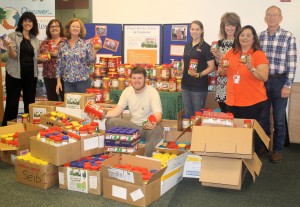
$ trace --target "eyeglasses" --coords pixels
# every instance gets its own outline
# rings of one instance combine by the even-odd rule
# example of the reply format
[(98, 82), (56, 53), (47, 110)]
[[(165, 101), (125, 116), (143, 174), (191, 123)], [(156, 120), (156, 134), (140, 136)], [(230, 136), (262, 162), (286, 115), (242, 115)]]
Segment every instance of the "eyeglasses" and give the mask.
[(280, 15), (276, 13), (274, 14), (267, 13), (266, 16), (269, 17), (276, 17), (280, 16)]
[(60, 28), (60, 26), (50, 26), (49, 28), (51, 29), (56, 28)]
[(235, 25), (227, 24), (225, 24), (225, 26), (230, 27), (237, 27)]

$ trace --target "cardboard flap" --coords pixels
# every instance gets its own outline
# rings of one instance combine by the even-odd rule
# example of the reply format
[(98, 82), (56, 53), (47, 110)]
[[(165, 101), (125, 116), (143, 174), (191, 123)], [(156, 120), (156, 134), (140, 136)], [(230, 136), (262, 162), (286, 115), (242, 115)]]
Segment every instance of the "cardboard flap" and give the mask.
[(20, 151), (30, 149), (30, 137), (35, 136), (38, 134), (39, 130), (42, 130), (43, 128), (30, 123), (26, 123), (25, 126), (27, 130), (27, 131), (20, 134), (19, 133), (18, 144), (18, 148)]
[(10, 151), (17, 150), (17, 149), (12, 147), (7, 144), (0, 143), (0, 151)]
[(1, 126), (0, 135), (0, 136), (3, 135), (11, 133), (20, 132), (24, 132), (25, 130), (24, 125), (22, 123), (18, 123), (13, 125), (2, 127)]
[[(124, 163), (138, 166), (143, 167), (150, 169), (160, 170), (161, 168), (161, 163), (159, 161), (141, 157), (137, 157), (128, 155), (123, 155), (122, 158), (122, 163)], [(146, 162), (144, 161), (147, 160)]]
[(161, 178), (167, 168), (168, 167), (166, 167), (162, 169), (153, 174), (147, 183), (147, 184), (151, 183), (160, 178)]
[(181, 131), (167, 131), (169, 132), (165, 132), (165, 140), (170, 141), (175, 141), (177, 137), (178, 138), (181, 135), (181, 136), (178, 140), (176, 141), (185, 142), (191, 142), (192, 133), (190, 132), (186, 132), (182, 134), (183, 135), (180, 134), (183, 132)]
[[(226, 127), (217, 127), (219, 128), (208, 126), (194, 126), (193, 128), (191, 146), (191, 151), (204, 152), (219, 153), (242, 154), (252, 154), (252, 138), (253, 130), (245, 128), (236, 128)], [(217, 130), (221, 128), (223, 130)]]
[(262, 127), (260, 125), (256, 120), (252, 120), (254, 121), (253, 126), (254, 129), (257, 133), (267, 149), (269, 150), (269, 145), (270, 139), (266, 134)]
[(262, 163), (258, 157), (256, 153), (253, 153), (252, 159), (243, 159), (243, 161), (249, 171), (252, 176), (254, 183), (256, 179), (256, 178), (260, 173), (261, 168), (262, 164)]
[(201, 167), (200, 182), (206, 182), (220, 184), (229, 185), (233, 185), (235, 186), (240, 184), (242, 179), (241, 180), (242, 172), (242, 160), (240, 159), (233, 159), (227, 158), (213, 157), (203, 156), (202, 159)]

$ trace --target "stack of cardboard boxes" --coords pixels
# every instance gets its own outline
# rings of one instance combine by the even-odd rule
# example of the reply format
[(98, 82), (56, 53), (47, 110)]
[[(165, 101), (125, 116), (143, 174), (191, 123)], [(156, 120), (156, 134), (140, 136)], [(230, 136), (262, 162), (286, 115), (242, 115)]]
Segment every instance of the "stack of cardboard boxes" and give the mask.
[(269, 143), (269, 138), (256, 120), (251, 120), (251, 128), (244, 128), (244, 119), (233, 119), (236, 127), (214, 126), (193, 126), (191, 146), (191, 150), (196, 154), (202, 155), (202, 163), (200, 181), (202, 185), (225, 188), (236, 189), (241, 189), (242, 183), (246, 170), (248, 169), (252, 176), (254, 181), (259, 174), (262, 164), (258, 157), (254, 151), (254, 147), (255, 131), (268, 149)]

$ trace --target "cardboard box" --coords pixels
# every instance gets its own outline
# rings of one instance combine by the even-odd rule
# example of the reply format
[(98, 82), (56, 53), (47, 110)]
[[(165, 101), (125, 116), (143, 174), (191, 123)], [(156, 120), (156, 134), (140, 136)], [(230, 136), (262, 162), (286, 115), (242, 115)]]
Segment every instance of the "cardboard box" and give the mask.
[[(123, 155), (121, 160), (120, 154), (106, 160), (102, 163), (103, 187), (103, 197), (132, 205), (139, 206), (147, 206), (159, 198), (161, 194), (160, 192), (161, 184), (161, 177), (167, 168), (161, 169), (161, 163), (158, 161), (144, 157), (137, 157), (129, 155)], [(117, 164), (129, 164), (148, 168), (157, 170), (157, 172), (153, 174), (149, 181), (144, 184), (141, 173), (113, 167)]]
[(64, 106), (56, 107), (56, 111), (66, 114), (72, 114), (72, 116), (86, 121), (91, 122), (91, 118), (89, 117), (87, 113), (85, 113), (83, 109), (77, 109), (67, 108), (63, 105)]
[(34, 137), (30, 137), (31, 152), (33, 156), (46, 161), (55, 165), (58, 166), (65, 164), (65, 163), (80, 159), (82, 157), (89, 156), (97, 154), (100, 154), (104, 152), (104, 132), (102, 132), (97, 134), (81, 137), (81, 140), (73, 143), (69, 143), (65, 145), (59, 146), (58, 147), (38, 140)]
[(51, 164), (45, 165), (40, 165), (21, 160), (16, 159), (15, 161), (16, 181), (17, 182), (43, 189), (47, 189), (50, 188), (58, 183), (58, 168), (55, 166)]
[(88, 193), (97, 195), (101, 195), (102, 193), (102, 182), (103, 184), (101, 173), (100, 171), (82, 170), (77, 169), (69, 167), (59, 167), (59, 187), (63, 189), (66, 189), (74, 191)]
[(65, 93), (64, 99), (65, 105), (66, 108), (79, 109), (84, 109), (85, 106), (88, 101), (95, 103), (95, 96), (94, 94), (78, 93)]
[(183, 177), (190, 178), (197, 178), (199, 179), (201, 171), (201, 168), (202, 156), (192, 154), (188, 154), (184, 165)]
[(196, 154), (204, 155), (202, 157), (200, 181), (203, 183), (201, 185), (234, 189), (241, 189), (243, 178), (247, 169), (248, 169), (252, 176), (254, 181), (255, 181), (257, 175), (259, 175), (262, 163), (254, 152), (254, 134), (255, 130), (268, 149), (269, 143), (269, 139), (257, 121), (253, 120), (251, 128), (243, 128), (244, 119), (233, 119), (237, 127), (197, 126), (193, 126), (191, 148), (191, 150)]
[[(177, 184), (183, 179), (183, 172), (184, 166), (187, 156), (188, 153), (186, 152), (181, 151), (177, 150), (161, 149), (156, 149), (154, 153), (163, 153), (176, 154), (177, 156), (176, 158), (172, 159), (167, 162), (167, 166), (165, 171), (161, 178), (161, 196)], [(145, 148), (141, 148), (135, 152), (130, 155), (139, 156), (145, 156)]]
[(0, 143), (1, 159), (3, 161), (9, 164), (14, 165), (14, 162), (15, 156), (19, 155), (23, 155), (30, 151), (30, 137), (33, 136), (37, 135), (38, 131), (42, 129), (44, 129), (43, 128), (30, 123), (18, 123), (16, 124), (3, 127), (0, 127), (0, 136), (3, 135), (11, 133), (19, 132), (18, 139), (18, 148), (13, 147), (8, 145), (9, 144)]
[(76, 141), (78, 142), (71, 143), (57, 147), (53, 145), (36, 140), (36, 137), (31, 137), (30, 139), (31, 151), (32, 156), (33, 156), (46, 161), (54, 165), (59, 166), (64, 164), (81, 158), (81, 141)]
[(238, 126), (237, 127), (197, 126), (193, 126), (191, 145), (191, 149), (195, 154), (209, 156), (223, 157), (236, 158), (251, 159), (254, 151), (254, 131), (255, 131), (268, 149), (269, 146), (269, 138), (256, 120), (252, 120), (252, 128), (244, 128), (243, 125), (244, 119), (234, 119), (234, 123)]
[(29, 105), (29, 109), (30, 123), (36, 124), (40, 123), (40, 116), (44, 114), (49, 113), (56, 110), (56, 106), (63, 104), (63, 102), (51, 101), (40, 101), (42, 102), (38, 102), (30, 104)]
[(171, 120), (163, 119), (161, 123), (164, 128), (164, 131), (177, 131), (177, 120)]
[(232, 189), (240, 190), (242, 186), (243, 179), (247, 170), (248, 169), (252, 176), (254, 183), (257, 177), (260, 173), (261, 168), (262, 164), (257, 155), (254, 152), (252, 159), (247, 160), (243, 159), (224, 158), (220, 157), (215, 157), (203, 156), (200, 180), (203, 186), (207, 186)]
[[(65, 124), (59, 121), (54, 120), (50, 119), (51, 115), (51, 113), (49, 113), (41, 115), (40, 120), (40, 125), (48, 127), (55, 126), (59, 126), (64, 127), (65, 125)], [(72, 121), (82, 121), (82, 119), (76, 117), (68, 114), (66, 114), (71, 120)]]
[(16, 119), (12, 119), (14, 120), (7, 121), (7, 126), (17, 124), (17, 120)]

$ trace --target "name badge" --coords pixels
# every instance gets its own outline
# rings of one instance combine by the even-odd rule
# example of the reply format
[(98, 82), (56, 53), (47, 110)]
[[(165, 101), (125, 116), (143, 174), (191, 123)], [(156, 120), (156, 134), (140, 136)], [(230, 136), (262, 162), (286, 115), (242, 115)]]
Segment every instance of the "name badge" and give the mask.
[(239, 84), (240, 82), (240, 75), (239, 74), (235, 74), (234, 76), (233, 74), (233, 78), (234, 84)]

